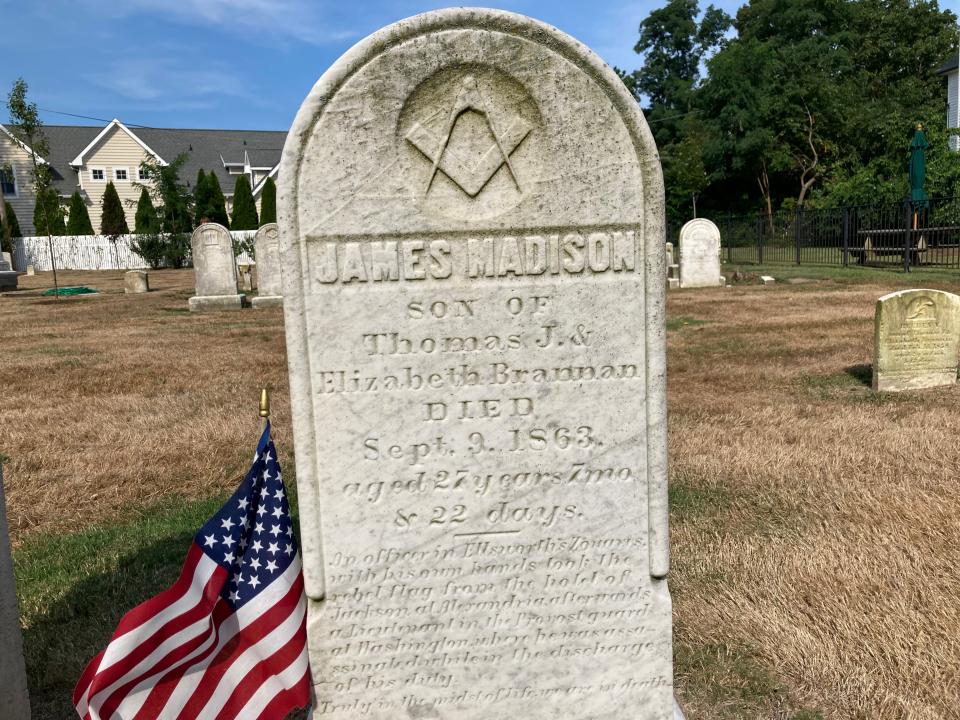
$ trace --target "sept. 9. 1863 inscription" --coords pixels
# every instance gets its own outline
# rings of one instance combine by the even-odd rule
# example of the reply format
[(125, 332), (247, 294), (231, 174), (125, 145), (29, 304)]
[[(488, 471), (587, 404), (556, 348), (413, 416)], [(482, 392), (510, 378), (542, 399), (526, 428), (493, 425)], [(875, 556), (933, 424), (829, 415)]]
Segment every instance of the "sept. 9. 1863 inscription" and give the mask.
[(288, 139), (281, 171), (280, 226), (292, 400), (316, 718), (577, 719), (672, 718), (671, 610), (666, 581), (668, 565), (665, 422), (663, 215), (661, 177), (655, 148), (641, 114), (615, 74), (583, 46), (557, 30), (520, 16), (487, 10), (447, 10), (402, 21), (362, 41), (324, 74), (303, 105)]

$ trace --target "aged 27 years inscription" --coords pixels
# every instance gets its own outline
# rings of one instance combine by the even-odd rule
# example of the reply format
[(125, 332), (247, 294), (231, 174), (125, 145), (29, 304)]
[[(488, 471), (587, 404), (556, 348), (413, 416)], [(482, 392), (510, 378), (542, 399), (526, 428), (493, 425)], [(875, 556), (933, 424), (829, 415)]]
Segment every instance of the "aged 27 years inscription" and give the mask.
[(486, 10), (446, 10), (399, 22), (360, 42), (323, 75), (303, 104), (287, 141), (281, 172), (280, 230), (291, 388), (316, 718), (373, 718), (629, 720), (673, 717), (666, 483), (662, 181), (656, 151), (643, 117), (615, 74), (585, 47), (554, 29), (518, 15)]

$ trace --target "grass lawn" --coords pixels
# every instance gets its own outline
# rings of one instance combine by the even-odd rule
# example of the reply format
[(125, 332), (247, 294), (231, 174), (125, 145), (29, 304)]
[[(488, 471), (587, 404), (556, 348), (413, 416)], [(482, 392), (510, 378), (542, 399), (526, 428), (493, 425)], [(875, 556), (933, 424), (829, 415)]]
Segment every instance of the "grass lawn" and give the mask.
[[(743, 272), (770, 274), (785, 281), (769, 288), (743, 282), (731, 288), (670, 292), (668, 332), (672, 539), (677, 693), (690, 720), (938, 719), (955, 716), (960, 700), (959, 602), (952, 588), (960, 587), (960, 443), (960, 387), (884, 396), (869, 390), (874, 302), (879, 295), (916, 284), (921, 275), (864, 269), (821, 271), (805, 266), (789, 277), (780, 267), (743, 266)], [(106, 641), (121, 614), (174, 581), (193, 533), (241, 479), (256, 438), (258, 387), (274, 387), (274, 425), (289, 487), (293, 474), (282, 315), (277, 309), (191, 316), (185, 309), (193, 280), (191, 271), (152, 272), (150, 295), (122, 296), (122, 273), (62, 273), (61, 283), (96, 286), (104, 295), (56, 301), (31, 292), (49, 286), (49, 274), (20, 279), (25, 292), (0, 296), (0, 322), (6, 330), (0, 381), (6, 391), (0, 437), (31, 688), (36, 718), (70, 718), (69, 696), (83, 665)], [(923, 277), (923, 285), (956, 290), (960, 273)]]

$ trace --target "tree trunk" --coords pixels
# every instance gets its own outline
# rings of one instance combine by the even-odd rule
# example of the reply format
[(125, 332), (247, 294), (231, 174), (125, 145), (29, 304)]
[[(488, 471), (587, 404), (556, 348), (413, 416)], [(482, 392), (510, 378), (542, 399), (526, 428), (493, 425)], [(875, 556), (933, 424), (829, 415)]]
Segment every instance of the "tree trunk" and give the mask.
[(757, 181), (764, 199), (765, 203), (768, 226), (772, 237), (774, 232), (773, 216), (772, 209), (772, 200), (770, 192), (770, 183), (765, 162), (761, 165), (761, 170), (757, 177)]

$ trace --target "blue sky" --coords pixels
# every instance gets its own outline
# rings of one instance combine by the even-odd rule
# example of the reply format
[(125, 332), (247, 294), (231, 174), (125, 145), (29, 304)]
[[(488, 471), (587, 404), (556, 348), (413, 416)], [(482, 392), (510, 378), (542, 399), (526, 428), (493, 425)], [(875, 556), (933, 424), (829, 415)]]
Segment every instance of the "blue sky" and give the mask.
[[(359, 0), (0, 0), (0, 25), (3, 29), (6, 62), (0, 68), (0, 86), (4, 99), (15, 77), (23, 76), (30, 85), (30, 96), (41, 108), (148, 126), (247, 129), (287, 129), (308, 90), (325, 69), (353, 44), (380, 27), (413, 14), (456, 3)], [(488, 2), (490, 6), (527, 14), (559, 27), (594, 49), (607, 62), (630, 70), (639, 66), (641, 60), (633, 51), (642, 18), (663, 3), (657, 0), (574, 2), (557, 0), (519, 0), (515, 2)], [(97, 124), (92, 121), (45, 112), (41, 115), (47, 124)], [(732, 14), (741, 3), (734, 0), (713, 1)]]

